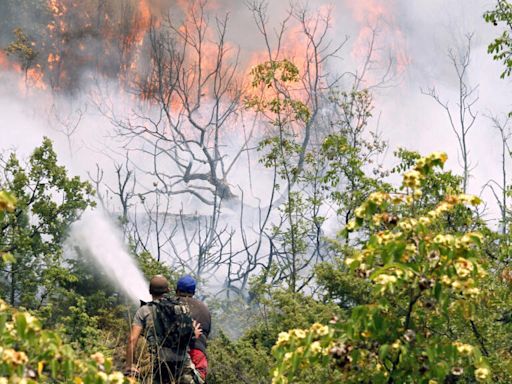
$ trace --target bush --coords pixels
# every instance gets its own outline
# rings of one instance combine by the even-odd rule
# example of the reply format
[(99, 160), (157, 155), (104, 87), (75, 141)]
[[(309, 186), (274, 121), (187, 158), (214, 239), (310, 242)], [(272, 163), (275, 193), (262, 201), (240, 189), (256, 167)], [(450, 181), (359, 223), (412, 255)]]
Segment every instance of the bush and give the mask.
[(430, 210), (419, 203), (429, 198), (429, 179), (435, 176), (435, 169), (444, 166), (446, 154), (435, 153), (427, 157), (418, 159), (413, 169), (404, 174), (402, 187), (394, 193), (375, 192), (355, 212), (356, 219), (347, 225), (346, 231), (364, 230), (370, 235), (361, 248), (355, 250), (343, 260), (354, 276), (364, 276), (372, 287), (372, 302), (354, 306), (347, 321), (337, 321), (328, 325), (314, 324), (306, 329), (295, 329), (281, 333), (273, 349), (278, 364), (274, 372), (273, 384), (295, 382), (313, 367), (335, 367), (341, 375), (343, 383), (421, 383), (430, 384), (459, 381), (480, 382), (501, 381), (492, 375), (487, 355), (491, 353), (483, 347), (476, 318), (477, 308), (484, 286), (480, 283), (487, 275), (483, 266), (486, 261), (482, 247), (483, 236), (477, 232), (460, 231), (449, 223), (457, 222), (457, 217), (466, 217), (473, 207), (481, 203), (479, 198), (467, 195), (446, 195)]

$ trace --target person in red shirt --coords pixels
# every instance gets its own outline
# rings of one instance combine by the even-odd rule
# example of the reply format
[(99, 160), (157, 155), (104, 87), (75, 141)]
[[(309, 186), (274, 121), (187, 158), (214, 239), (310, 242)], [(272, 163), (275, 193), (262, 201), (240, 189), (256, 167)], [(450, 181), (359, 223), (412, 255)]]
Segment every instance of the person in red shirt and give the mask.
[(190, 309), (192, 319), (201, 325), (202, 334), (198, 338), (192, 341), (189, 345), (190, 351), (189, 351), (191, 359), (203, 380), (206, 378), (208, 367), (207, 355), (206, 354), (207, 342), (211, 329), (211, 315), (207, 306), (201, 301), (193, 297), (196, 289), (196, 283), (195, 279), (188, 275), (187, 275), (180, 278), (177, 283), (176, 290), (176, 296), (188, 304)]

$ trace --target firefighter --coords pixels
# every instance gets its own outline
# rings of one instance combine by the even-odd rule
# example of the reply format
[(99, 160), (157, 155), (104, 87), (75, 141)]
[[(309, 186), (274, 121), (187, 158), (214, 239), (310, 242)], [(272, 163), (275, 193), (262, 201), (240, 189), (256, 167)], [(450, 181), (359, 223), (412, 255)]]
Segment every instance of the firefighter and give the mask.
[(196, 282), (191, 276), (187, 275), (179, 279), (176, 286), (176, 296), (181, 300), (187, 303), (190, 309), (192, 318), (200, 325), (202, 333), (201, 335), (190, 343), (190, 352), (191, 359), (200, 375), (203, 380), (205, 380), (207, 373), (208, 365), (206, 353), (207, 342), (211, 329), (211, 315), (207, 306), (201, 301), (193, 297), (196, 289)]

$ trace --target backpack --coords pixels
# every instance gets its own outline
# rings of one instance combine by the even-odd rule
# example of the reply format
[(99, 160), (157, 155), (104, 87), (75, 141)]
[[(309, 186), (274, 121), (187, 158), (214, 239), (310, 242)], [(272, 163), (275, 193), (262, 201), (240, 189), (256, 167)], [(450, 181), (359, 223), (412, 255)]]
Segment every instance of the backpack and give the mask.
[(178, 298), (165, 297), (159, 300), (148, 303), (148, 305), (153, 306), (155, 311), (154, 323), (156, 336), (159, 347), (164, 347), (170, 349), (175, 353), (179, 355), (186, 354), (188, 345), (194, 336), (194, 330), (190, 310), (187, 304), (179, 301)]

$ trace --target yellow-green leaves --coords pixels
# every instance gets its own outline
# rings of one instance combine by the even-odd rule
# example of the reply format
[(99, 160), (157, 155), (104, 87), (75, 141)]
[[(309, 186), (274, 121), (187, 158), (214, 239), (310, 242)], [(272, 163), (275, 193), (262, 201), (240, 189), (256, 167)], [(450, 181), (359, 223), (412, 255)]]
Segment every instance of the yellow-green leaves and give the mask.
[(286, 83), (289, 82), (297, 82), (299, 79), (299, 73), (298, 69), (291, 61), (284, 59), (285, 60), (273, 61), (269, 61), (256, 65), (251, 69), (250, 74), (252, 77), (252, 86), (255, 87), (262, 85), (269, 88), (274, 86), (274, 82), (278, 81)]
[(334, 333), (334, 329), (326, 325), (315, 323), (308, 329), (293, 329), (286, 332), (282, 332), (278, 335), (278, 339), (272, 350), (273, 354), (279, 362), (279, 366), (274, 371), (272, 382), (274, 384), (285, 384), (289, 382), (286, 372), (294, 372), (299, 368), (305, 369), (308, 365), (318, 363), (323, 360), (324, 362), (328, 361), (328, 357), (333, 347), (335, 346), (333, 337)]
[(16, 199), (13, 194), (11, 194), (5, 191), (0, 191), (0, 211), (6, 211), (10, 212), (14, 211), (16, 204)]
[(8, 55), (12, 55), (16, 57), (19, 61), (23, 70), (26, 71), (31, 67), (38, 55), (38, 52), (34, 49), (35, 43), (31, 41), (21, 28), (16, 28), (13, 32), (16, 38), (16, 39), (9, 44), (5, 50)]
[(86, 384), (124, 384), (133, 383), (133, 380), (124, 377), (122, 373), (112, 371), (112, 362), (100, 353), (96, 353), (87, 358), (82, 358), (69, 346), (63, 343), (62, 339), (54, 332), (43, 330), (38, 319), (29, 313), (13, 309), (0, 299), (0, 377), (6, 379), (10, 383), (25, 383), (30, 384), (41, 383), (70, 382)]
[(8, 264), (14, 263), (16, 260), (14, 256), (10, 253), (0, 253), (1, 254), (3, 263)]
[[(447, 158), (445, 153), (437, 152), (417, 160), (410, 170), (405, 172), (401, 187), (392, 192), (373, 192), (354, 213), (356, 219), (349, 224), (347, 230), (360, 230), (368, 236), (361, 246), (353, 249), (345, 258), (345, 266), (355, 278), (364, 279), (374, 288), (370, 304), (355, 306), (347, 322), (333, 324), (324, 338), (308, 340), (311, 330), (283, 332), (273, 351), (278, 361), (273, 383), (289, 383), (297, 372), (312, 364), (333, 364), (340, 370), (346, 383), (368, 382), (377, 383), (395, 382), (406, 383), (443, 383), (449, 377), (464, 377), (483, 382), (490, 380), (491, 370), (479, 347), (474, 344), (474, 336), (456, 341), (456, 329), (450, 325), (453, 320), (460, 327), (476, 326), (472, 323), (483, 287), (482, 280), (486, 275), (482, 248), (483, 234), (463, 228), (457, 229), (447, 223), (447, 218), (456, 216), (459, 211), (467, 212), (480, 203), (479, 197), (463, 194), (447, 193), (443, 196), (433, 195), (430, 189), (431, 180), (437, 176), (436, 169), (442, 168)], [(328, 341), (332, 349), (343, 353), (327, 353), (328, 359), (316, 359), (309, 353), (313, 342), (321, 340), (323, 349)], [(430, 204), (421, 205), (424, 198)]]
[[(14, 195), (2, 190), (0, 193), (0, 219), (1, 221), (4, 215), (4, 212), (13, 212), (16, 206), (16, 199)], [(4, 264), (10, 264), (16, 261), (12, 254), (8, 252), (3, 252), (0, 248), (0, 255)]]
[(295, 121), (307, 122), (311, 117), (311, 113), (307, 105), (298, 98), (294, 98), (289, 91), (282, 91), (290, 84), (296, 83), (300, 80), (298, 68), (290, 61), (286, 59), (277, 61), (268, 61), (257, 65), (250, 70), (251, 84), (254, 90), (262, 87), (262, 92), (252, 96), (248, 96), (245, 101), (245, 107), (259, 112), (268, 113), (274, 115), (272, 123), (276, 126), (283, 126), (291, 123)]

